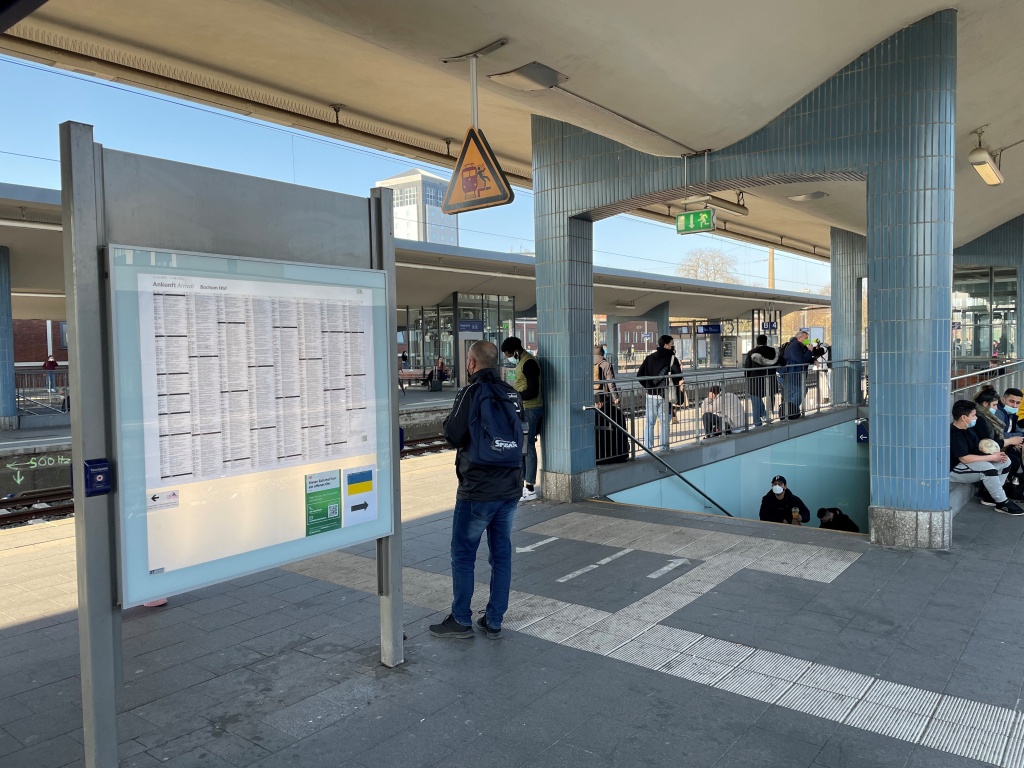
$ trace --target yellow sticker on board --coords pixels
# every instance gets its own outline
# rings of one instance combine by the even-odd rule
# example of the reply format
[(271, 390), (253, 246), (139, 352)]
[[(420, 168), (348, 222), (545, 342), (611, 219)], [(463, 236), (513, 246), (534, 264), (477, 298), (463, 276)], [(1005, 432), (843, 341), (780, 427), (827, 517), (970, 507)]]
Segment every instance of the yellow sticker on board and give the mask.
[(514, 198), (514, 193), (481, 130), (469, 127), (442, 205), (442, 211), (447, 214), (453, 214), (511, 203)]

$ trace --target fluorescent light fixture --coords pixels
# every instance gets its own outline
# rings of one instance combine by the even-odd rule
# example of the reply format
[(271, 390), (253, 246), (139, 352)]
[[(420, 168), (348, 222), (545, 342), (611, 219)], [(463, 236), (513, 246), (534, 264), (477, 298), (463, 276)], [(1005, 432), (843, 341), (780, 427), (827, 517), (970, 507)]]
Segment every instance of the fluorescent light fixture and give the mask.
[(629, 301), (620, 300), (615, 302), (615, 308), (618, 309), (628, 310), (635, 309), (635, 302)]
[(810, 193), (787, 196), (791, 201), (800, 202), (808, 202), (822, 199), (828, 196), (828, 193), (819, 190)]
[(55, 231), (62, 231), (63, 227), (58, 223), (37, 222), (18, 219), (6, 219), (0, 218), (0, 227), (7, 227)]
[(1004, 178), (1001, 172), (989, 151), (980, 146), (973, 149), (970, 153), (968, 158), (970, 163), (979, 174), (983, 180), (987, 185), (994, 186), (1000, 185), (1004, 183)]
[(708, 195), (701, 195), (687, 198), (683, 202), (684, 206), (692, 204), (703, 204), (739, 215), (745, 216), (749, 215), (749, 209), (744, 205), (726, 200), (716, 196)]
[(521, 91), (535, 91), (544, 90), (555, 87), (569, 80), (567, 76), (539, 62), (535, 61), (508, 72), (490, 75), (489, 79), (499, 84)]

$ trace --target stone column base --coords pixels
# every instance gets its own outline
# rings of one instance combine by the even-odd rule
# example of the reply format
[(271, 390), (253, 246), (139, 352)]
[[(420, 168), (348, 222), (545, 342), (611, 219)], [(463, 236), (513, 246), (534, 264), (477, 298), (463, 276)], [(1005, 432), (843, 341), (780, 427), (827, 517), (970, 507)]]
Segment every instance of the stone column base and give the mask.
[(930, 511), (908, 510), (871, 506), (869, 512), (870, 539), (873, 544), (890, 547), (898, 547), (946, 550), (950, 549), (952, 534), (952, 510)]
[(16, 416), (6, 416), (0, 417), (0, 430), (15, 430), (19, 428), (19, 417), (15, 415)]
[(572, 474), (567, 474), (545, 471), (541, 471), (540, 483), (542, 498), (554, 501), (565, 502), (573, 502), (595, 497), (598, 493), (598, 470), (594, 468), (583, 472)]

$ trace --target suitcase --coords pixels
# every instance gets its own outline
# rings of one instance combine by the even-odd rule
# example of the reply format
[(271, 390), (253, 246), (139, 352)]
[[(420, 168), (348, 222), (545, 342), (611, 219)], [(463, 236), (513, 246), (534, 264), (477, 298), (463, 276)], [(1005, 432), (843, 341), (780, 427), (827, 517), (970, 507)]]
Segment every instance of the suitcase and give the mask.
[[(597, 464), (608, 464), (625, 462), (629, 459), (630, 451), (629, 440), (626, 433), (612, 426), (604, 416), (595, 414), (595, 447)], [(626, 420), (622, 409), (610, 402), (605, 403), (603, 409), (622, 430), (627, 430)]]
[(429, 382), (429, 391), (434, 392), (438, 392), (442, 391), (442, 386), (443, 382), (437, 378), (432, 378)]

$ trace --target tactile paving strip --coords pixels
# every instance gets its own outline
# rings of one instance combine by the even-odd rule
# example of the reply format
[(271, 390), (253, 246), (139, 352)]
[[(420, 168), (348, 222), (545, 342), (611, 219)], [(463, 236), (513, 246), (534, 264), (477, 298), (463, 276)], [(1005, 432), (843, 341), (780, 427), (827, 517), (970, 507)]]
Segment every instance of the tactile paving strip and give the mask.
[(971, 759), (998, 764), (1007, 745), (1008, 737), (983, 730), (933, 718), (921, 740), (923, 746), (948, 752)]
[(847, 718), (844, 724), (887, 736), (916, 743), (924, 731), (929, 721), (929, 717), (867, 701), (861, 700)]
[(693, 656), (683, 653), (665, 665), (665, 667), (661, 670), (671, 675), (707, 685), (714, 685), (734, 669), (727, 665)]
[(787, 708), (836, 721), (843, 722), (846, 717), (857, 703), (856, 698), (795, 683), (782, 697), (776, 704)]
[(736, 668), (715, 684), (717, 688), (772, 704), (776, 703), (781, 696), (792, 686), (791, 682), (772, 677), (759, 673), (740, 668)]
[(641, 666), (650, 669), (659, 669), (680, 654), (678, 652), (643, 642), (638, 639), (629, 642), (608, 654), (609, 657)]

